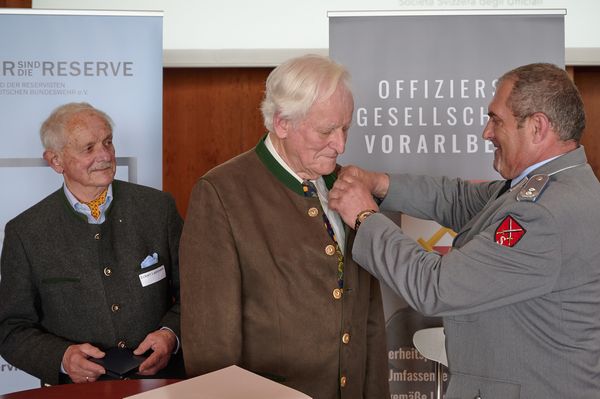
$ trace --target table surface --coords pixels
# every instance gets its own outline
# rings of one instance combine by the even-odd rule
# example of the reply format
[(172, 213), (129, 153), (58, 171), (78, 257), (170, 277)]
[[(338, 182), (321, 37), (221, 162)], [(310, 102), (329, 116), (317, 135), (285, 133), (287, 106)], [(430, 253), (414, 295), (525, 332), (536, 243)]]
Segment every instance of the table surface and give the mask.
[(96, 381), (92, 383), (70, 384), (58, 385), (40, 388), (0, 395), (0, 399), (36, 399), (40, 398), (49, 399), (110, 399), (119, 399), (180, 381), (176, 379), (132, 379), (128, 380)]

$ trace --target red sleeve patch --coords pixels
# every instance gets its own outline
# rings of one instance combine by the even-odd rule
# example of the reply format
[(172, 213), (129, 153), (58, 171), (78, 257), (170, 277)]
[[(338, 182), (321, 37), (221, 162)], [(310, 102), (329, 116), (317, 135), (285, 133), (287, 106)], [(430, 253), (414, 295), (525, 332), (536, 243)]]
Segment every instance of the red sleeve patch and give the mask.
[(526, 231), (515, 219), (508, 215), (499, 225), (495, 232), (495, 237), (496, 243), (505, 246), (512, 247), (518, 243), (521, 238), (525, 235)]

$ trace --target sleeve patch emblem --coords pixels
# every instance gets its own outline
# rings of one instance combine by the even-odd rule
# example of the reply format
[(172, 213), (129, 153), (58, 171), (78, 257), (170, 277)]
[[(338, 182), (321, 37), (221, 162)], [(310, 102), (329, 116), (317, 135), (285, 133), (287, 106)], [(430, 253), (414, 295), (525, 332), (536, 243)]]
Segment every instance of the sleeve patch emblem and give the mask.
[(521, 238), (525, 235), (526, 231), (515, 219), (508, 215), (500, 224), (495, 233), (495, 237), (496, 243), (505, 246), (512, 247), (518, 243)]

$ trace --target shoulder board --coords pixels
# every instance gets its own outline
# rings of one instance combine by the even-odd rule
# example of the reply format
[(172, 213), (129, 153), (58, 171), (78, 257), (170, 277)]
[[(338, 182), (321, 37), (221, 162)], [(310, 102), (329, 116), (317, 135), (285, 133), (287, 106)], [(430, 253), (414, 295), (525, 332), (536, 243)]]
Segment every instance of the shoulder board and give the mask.
[(516, 197), (517, 201), (526, 201), (535, 202), (539, 198), (546, 187), (549, 181), (549, 176), (545, 174), (537, 174), (528, 179), (525, 185), (521, 188)]

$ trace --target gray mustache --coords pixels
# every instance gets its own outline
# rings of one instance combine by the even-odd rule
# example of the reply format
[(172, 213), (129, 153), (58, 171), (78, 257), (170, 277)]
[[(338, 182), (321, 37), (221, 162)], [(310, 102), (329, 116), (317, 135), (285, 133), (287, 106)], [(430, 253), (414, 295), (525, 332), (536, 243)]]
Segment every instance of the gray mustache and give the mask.
[(109, 162), (103, 162), (94, 166), (92, 170), (94, 171), (99, 170), (101, 170), (114, 167), (113, 166), (113, 163)]

